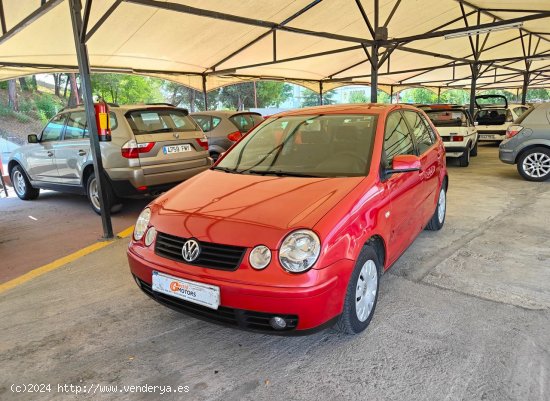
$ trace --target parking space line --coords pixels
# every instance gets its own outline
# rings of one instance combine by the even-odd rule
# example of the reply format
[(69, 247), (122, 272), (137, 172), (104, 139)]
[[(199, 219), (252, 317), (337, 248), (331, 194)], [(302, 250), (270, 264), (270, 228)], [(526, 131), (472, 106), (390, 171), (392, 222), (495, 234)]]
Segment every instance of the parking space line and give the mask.
[[(84, 256), (106, 247), (116, 241), (114, 240), (109, 240), (95, 243), (54, 261), (30, 271), (14, 279), (8, 281), (0, 285), (0, 293), (2, 293), (17, 286), (27, 282), (35, 278), (59, 268)], [(132, 234), (134, 226), (131, 226), (115, 235), (118, 238), (126, 238)]]

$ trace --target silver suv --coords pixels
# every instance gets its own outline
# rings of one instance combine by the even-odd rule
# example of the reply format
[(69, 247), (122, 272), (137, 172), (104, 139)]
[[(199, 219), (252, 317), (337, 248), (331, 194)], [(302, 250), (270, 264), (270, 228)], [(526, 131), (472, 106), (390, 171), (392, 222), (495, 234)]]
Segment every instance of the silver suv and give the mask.
[[(165, 105), (110, 105), (111, 142), (100, 142), (102, 158), (108, 184), (107, 193), (110, 208), (120, 203), (118, 198), (138, 197), (157, 194), (209, 168), (212, 162), (208, 152), (208, 142), (200, 128), (188, 115), (187, 110)], [(50, 120), (40, 135), (29, 135), (28, 144), (17, 149), (10, 155), (8, 170), (17, 195), (24, 200), (37, 199), (41, 188), (87, 195), (94, 211), (100, 213), (98, 182), (94, 172), (84, 107), (62, 110)]]

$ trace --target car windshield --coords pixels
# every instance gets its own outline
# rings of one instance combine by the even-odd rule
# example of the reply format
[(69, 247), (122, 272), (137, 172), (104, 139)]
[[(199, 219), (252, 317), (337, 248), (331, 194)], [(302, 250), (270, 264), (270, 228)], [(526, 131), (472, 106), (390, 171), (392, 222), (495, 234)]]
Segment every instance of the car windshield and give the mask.
[(507, 118), (507, 109), (499, 109), (495, 108), (493, 109), (483, 109), (476, 112), (475, 116), (475, 120), (481, 125), (500, 125), (505, 123)]
[(467, 117), (464, 111), (460, 110), (424, 110), (425, 112), (436, 127), (467, 127)]
[(308, 116), (291, 116), (268, 119), (237, 144), (214, 168), (232, 173), (289, 176), (322, 177), (351, 176), (365, 176), (369, 169), (377, 121), (377, 115), (310, 115)]
[(169, 109), (149, 109), (135, 110), (131, 111), (126, 114), (127, 119), (135, 135), (144, 134), (149, 134), (171, 132), (200, 131), (200, 129), (184, 110), (171, 108)]

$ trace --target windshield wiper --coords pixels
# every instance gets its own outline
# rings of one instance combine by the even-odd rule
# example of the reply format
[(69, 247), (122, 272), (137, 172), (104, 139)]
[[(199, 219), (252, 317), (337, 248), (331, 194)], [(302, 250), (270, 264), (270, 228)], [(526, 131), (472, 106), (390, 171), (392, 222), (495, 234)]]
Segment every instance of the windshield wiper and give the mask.
[(216, 167), (212, 167), (211, 170), (217, 170), (222, 171), (227, 173), (240, 174), (240, 172), (233, 169), (231, 169), (226, 167), (214, 166)]
[(246, 172), (250, 174), (267, 175), (285, 176), (304, 177), (312, 177), (317, 178), (321, 176), (305, 173), (288, 171), (278, 170), (249, 170)]

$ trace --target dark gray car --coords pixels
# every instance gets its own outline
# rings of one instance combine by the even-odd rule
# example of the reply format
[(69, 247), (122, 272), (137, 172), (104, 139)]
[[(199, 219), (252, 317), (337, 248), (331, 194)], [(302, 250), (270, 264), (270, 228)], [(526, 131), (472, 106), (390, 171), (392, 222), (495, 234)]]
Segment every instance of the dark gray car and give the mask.
[(238, 112), (224, 110), (226, 111), (208, 111), (191, 113), (190, 115), (199, 125), (208, 138), (210, 155), (215, 161), (220, 154), (224, 152), (253, 127), (263, 121), (261, 114), (253, 112), (245, 111)]
[(550, 103), (544, 103), (535, 106), (527, 111), (520, 117), (508, 128), (505, 140), (500, 144), (499, 153), (499, 157), (502, 162), (512, 164), (517, 164), (517, 168), (520, 175), (525, 179), (529, 181), (543, 181), (550, 178)]

